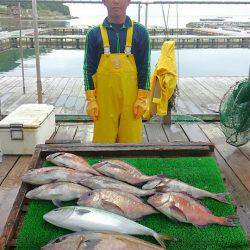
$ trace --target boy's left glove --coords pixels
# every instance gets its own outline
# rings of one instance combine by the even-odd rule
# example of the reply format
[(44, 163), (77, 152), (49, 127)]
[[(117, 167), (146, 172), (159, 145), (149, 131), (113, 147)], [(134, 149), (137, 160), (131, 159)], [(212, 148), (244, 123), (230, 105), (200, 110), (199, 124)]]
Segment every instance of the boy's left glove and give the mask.
[(86, 111), (89, 116), (94, 120), (92, 121), (96, 121), (98, 118), (99, 110), (98, 105), (96, 100), (95, 91), (96, 90), (87, 90), (86, 93), (86, 98), (87, 102)]
[(134, 105), (134, 115), (136, 119), (137, 119), (141, 118), (146, 111), (147, 109), (148, 100), (149, 90), (138, 89), (138, 92), (136, 101)]

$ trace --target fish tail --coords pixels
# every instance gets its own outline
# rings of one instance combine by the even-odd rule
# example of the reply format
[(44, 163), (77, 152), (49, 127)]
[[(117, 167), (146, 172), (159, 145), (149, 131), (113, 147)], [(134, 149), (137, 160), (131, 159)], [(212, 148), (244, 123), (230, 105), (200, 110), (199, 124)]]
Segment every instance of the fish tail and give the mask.
[(164, 242), (166, 240), (177, 240), (176, 238), (165, 234), (159, 234), (155, 232), (153, 232), (153, 236), (160, 245), (165, 249), (166, 249), (166, 246)]
[(219, 194), (215, 194), (214, 193), (213, 198), (223, 203), (225, 203), (229, 204), (229, 203), (226, 198), (226, 196), (230, 193), (217, 193)]
[(219, 217), (218, 223), (222, 225), (231, 226), (229, 227), (237, 226), (238, 218), (235, 216), (229, 216), (227, 217)]

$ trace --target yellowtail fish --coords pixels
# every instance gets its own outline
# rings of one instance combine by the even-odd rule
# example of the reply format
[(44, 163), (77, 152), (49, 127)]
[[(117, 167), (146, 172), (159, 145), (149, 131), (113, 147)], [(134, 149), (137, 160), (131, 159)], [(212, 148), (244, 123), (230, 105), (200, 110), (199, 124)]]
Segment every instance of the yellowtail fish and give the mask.
[(164, 249), (165, 247), (164, 240), (173, 240), (174, 238), (170, 236), (159, 234), (153, 230), (131, 220), (124, 217), (107, 211), (94, 208), (77, 206), (69, 206), (67, 207), (61, 207), (53, 210), (45, 214), (43, 217), (46, 221), (56, 226), (68, 229), (74, 231), (81, 231), (85, 230), (92, 231), (103, 231), (114, 232), (123, 234), (140, 235), (146, 235), (153, 236)]

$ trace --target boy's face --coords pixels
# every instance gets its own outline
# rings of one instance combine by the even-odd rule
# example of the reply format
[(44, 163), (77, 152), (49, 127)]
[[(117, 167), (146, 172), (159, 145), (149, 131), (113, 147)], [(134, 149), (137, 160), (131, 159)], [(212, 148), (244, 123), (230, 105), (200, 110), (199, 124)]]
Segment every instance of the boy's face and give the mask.
[(130, 2), (130, 0), (103, 0), (104, 5), (107, 7), (109, 16), (115, 17), (122, 16), (126, 13), (126, 9)]

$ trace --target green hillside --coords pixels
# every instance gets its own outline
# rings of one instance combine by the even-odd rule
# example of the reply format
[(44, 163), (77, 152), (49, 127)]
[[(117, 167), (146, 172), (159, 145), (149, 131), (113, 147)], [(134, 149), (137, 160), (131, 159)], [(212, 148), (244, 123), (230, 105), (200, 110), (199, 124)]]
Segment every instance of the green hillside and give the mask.
[[(50, 11), (51, 12), (55, 12), (65, 16), (69, 16), (70, 14), (69, 8), (61, 3), (55, 2), (50, 2), (46, 3), (38, 3), (38, 14), (42, 14), (42, 13)], [(31, 3), (21, 3), (22, 8), (27, 9), (31, 9), (32, 7)], [(5, 6), (7, 6), (9, 9), (13, 4), (8, 3), (3, 0), (0, 5)]]

